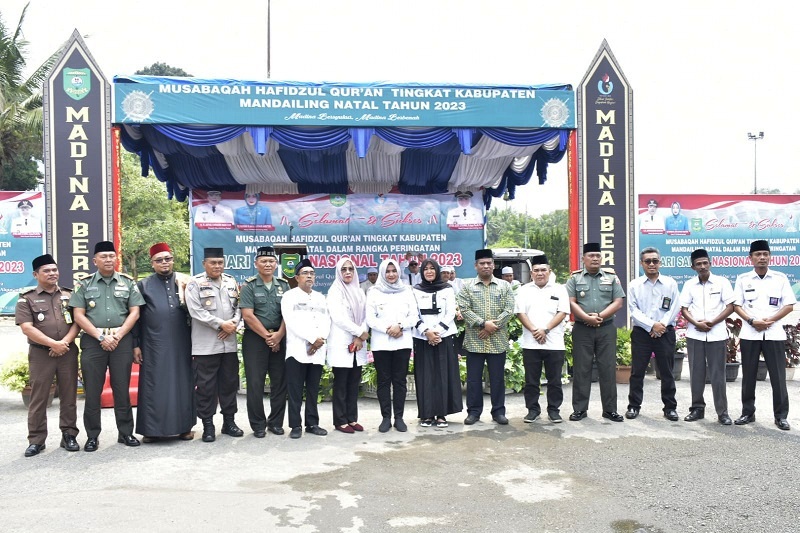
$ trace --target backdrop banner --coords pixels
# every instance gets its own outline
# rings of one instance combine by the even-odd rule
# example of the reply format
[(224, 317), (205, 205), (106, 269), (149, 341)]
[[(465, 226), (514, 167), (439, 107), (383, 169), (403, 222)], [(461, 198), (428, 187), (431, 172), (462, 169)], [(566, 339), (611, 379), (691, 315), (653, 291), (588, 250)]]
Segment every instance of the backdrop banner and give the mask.
[(21, 289), (36, 285), (31, 268), (31, 261), (43, 253), (44, 245), (43, 235), (45, 206), (42, 192), (28, 192), (0, 191), (0, 314), (14, 314), (17, 298)]
[[(796, 294), (800, 297), (800, 195), (685, 195), (639, 194), (638, 199), (638, 217), (639, 251), (650, 246), (658, 248), (662, 257), (661, 272), (675, 278), (680, 285), (696, 274), (691, 269), (690, 254), (694, 249), (703, 248), (707, 250), (711, 260), (713, 273), (727, 277), (733, 284), (738, 275), (753, 268), (749, 258), (749, 247), (752, 240), (764, 239), (769, 242), (772, 256), (770, 265), (788, 276)], [(639, 266), (640, 276), (644, 272)]]
[(405, 267), (406, 252), (423, 257), (429, 257), (444, 265), (455, 266), (458, 277), (474, 277), (474, 251), (484, 246), (484, 212), (480, 195), (457, 199), (452, 195), (409, 196), (400, 194), (304, 195), (271, 195), (193, 190), (191, 196), (192, 272), (202, 272), (203, 249), (207, 247), (223, 247), (226, 260), (226, 273), (233, 275), (240, 282), (256, 273), (253, 258), (258, 247), (278, 242), (296, 242), (308, 244), (308, 257), (317, 269), (316, 289), (325, 292), (334, 279), (334, 267), (340, 256), (351, 256), (363, 279), (369, 267), (377, 267), (384, 258), (396, 258)]

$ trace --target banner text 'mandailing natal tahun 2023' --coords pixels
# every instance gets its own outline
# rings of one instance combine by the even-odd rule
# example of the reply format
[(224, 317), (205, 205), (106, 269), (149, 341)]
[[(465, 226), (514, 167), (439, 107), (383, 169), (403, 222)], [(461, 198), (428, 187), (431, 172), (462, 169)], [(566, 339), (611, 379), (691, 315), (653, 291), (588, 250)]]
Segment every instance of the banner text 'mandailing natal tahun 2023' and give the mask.
[(763, 239), (769, 242), (771, 250), (770, 268), (775, 268), (788, 276), (796, 295), (800, 296), (800, 195), (711, 195), (639, 194), (637, 222), (639, 250), (652, 246), (660, 251), (662, 259), (661, 272), (675, 278), (680, 285), (695, 274), (691, 268), (690, 255), (695, 249), (704, 248), (709, 252), (713, 273), (727, 277), (733, 283), (738, 275), (752, 269), (749, 254), (750, 243), (754, 240)]
[(207, 191), (193, 190), (191, 198), (193, 273), (202, 272), (203, 249), (209, 247), (223, 247), (226, 260), (226, 273), (233, 275), (240, 282), (256, 273), (253, 258), (258, 247), (291, 241), (307, 244), (309, 259), (316, 268), (316, 289), (325, 292), (334, 278), (334, 265), (343, 256), (351, 257), (363, 279), (369, 267), (377, 267), (385, 258), (403, 259), (407, 252), (436, 260), (441, 265), (454, 266), (459, 277), (472, 277), (475, 273), (473, 265), (474, 251), (484, 246), (484, 211), (478, 194), (467, 205), (462, 198), (461, 204), (451, 195), (408, 196), (399, 194), (303, 195), (259, 195), (227, 192), (209, 195)]

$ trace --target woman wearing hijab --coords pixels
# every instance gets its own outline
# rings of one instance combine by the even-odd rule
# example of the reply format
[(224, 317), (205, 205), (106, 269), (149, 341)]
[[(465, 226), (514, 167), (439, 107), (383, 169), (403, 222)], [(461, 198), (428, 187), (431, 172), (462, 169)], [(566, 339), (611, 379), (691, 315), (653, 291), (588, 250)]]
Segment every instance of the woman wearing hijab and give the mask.
[(379, 432), (387, 432), (391, 427), (392, 407), (394, 410), (394, 427), (399, 431), (403, 432), (407, 430), (403, 417), (407, 389), (406, 382), (411, 350), (413, 342), (412, 329), (418, 321), (417, 307), (411, 287), (401, 282), (399, 265), (394, 259), (387, 259), (380, 264), (378, 280), (367, 295), (367, 324), (371, 329), (371, 345), (377, 377), (377, 395), (383, 419), (379, 427)]
[(335, 429), (344, 433), (363, 431), (363, 427), (357, 422), (358, 416), (357, 402), (362, 370), (362, 366), (367, 363), (366, 342), (369, 336), (366, 320), (366, 297), (358, 282), (358, 276), (354, 263), (347, 257), (343, 257), (336, 264), (335, 279), (328, 292), (327, 304), (331, 320), (331, 326), (328, 340), (327, 363), (332, 368), (334, 376), (332, 406)]
[(415, 381), (420, 422), (423, 427), (435, 426), (442, 428), (447, 427), (446, 415), (461, 412), (463, 408), (460, 374), (454, 343), (457, 328), (455, 324), (456, 304), (455, 292), (449, 283), (441, 279), (439, 265), (433, 260), (427, 259), (422, 262), (422, 281), (414, 287), (414, 293), (420, 317), (414, 332)]

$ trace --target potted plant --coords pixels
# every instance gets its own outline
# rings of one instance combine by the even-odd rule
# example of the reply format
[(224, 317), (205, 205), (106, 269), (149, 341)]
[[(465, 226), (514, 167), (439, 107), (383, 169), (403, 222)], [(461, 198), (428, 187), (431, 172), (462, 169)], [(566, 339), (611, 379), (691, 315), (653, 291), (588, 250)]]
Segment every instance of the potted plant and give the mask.
[[(7, 360), (0, 370), (0, 383), (9, 390), (13, 392), (20, 392), (22, 396), (23, 402), (26, 407), (30, 404), (31, 394), (29, 364), (27, 356), (19, 354)], [(50, 406), (54, 397), (56, 387), (52, 383), (47, 405)]]
[(783, 326), (786, 333), (785, 347), (786, 361), (786, 379), (791, 381), (794, 377), (794, 369), (800, 365), (800, 321), (796, 324), (786, 324)]
[(631, 348), (631, 330), (623, 327), (617, 329), (616, 354), (616, 383), (621, 384), (625, 384), (630, 382), (632, 357)]
[(741, 331), (742, 323), (741, 318), (736, 318), (728, 317), (725, 322), (728, 333), (728, 339), (726, 342), (726, 381), (731, 382), (735, 381), (738, 377), (739, 369), (741, 363), (738, 361), (739, 345), (739, 336)]

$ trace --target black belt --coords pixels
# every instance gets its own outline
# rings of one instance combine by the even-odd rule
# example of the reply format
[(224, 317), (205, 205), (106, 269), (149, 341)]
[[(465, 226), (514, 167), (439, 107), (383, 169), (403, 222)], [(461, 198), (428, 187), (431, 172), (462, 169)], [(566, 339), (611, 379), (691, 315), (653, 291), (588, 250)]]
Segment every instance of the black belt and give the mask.
[(29, 345), (35, 348), (37, 348), (50, 351), (50, 349), (48, 346), (40, 345), (42, 344), (33, 343), (29, 343)]
[[(605, 321), (598, 326), (595, 327), (603, 327), (614, 323), (613, 319), (611, 320), (609, 320)], [(596, 326), (593, 326), (589, 325), (584, 322), (579, 322), (583, 325), (589, 327), (593, 328)]]

